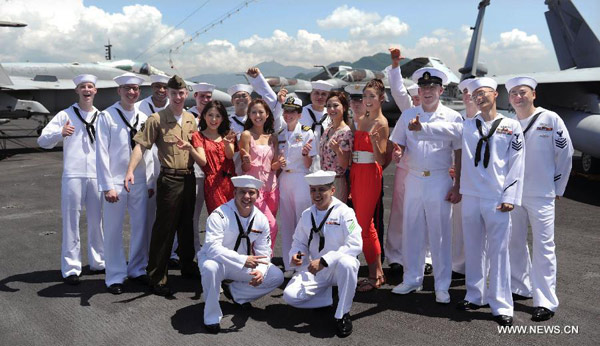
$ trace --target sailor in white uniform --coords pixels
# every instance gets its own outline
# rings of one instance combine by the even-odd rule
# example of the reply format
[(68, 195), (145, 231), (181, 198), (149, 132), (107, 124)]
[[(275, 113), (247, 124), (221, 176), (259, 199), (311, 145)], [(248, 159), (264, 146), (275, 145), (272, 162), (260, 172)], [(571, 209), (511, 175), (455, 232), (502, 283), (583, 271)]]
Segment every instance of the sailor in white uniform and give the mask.
[(243, 308), (251, 308), (250, 302), (268, 294), (283, 283), (283, 274), (277, 267), (270, 263), (271, 254), (271, 244), (269, 223), (265, 215), (254, 205), (263, 182), (251, 176), (245, 175), (231, 178), (233, 184), (235, 188), (233, 199), (214, 210), (206, 221), (206, 236), (204, 245), (198, 254), (198, 263), (200, 270), (205, 303), (204, 312), (204, 324), (207, 330), (212, 333), (218, 333), (220, 329), (220, 322), (223, 315), (219, 303), (219, 290), (223, 280), (233, 281), (223, 287), (225, 295), (235, 303)]
[[(123, 284), (127, 277), (144, 281), (147, 265), (150, 233), (146, 227), (146, 212), (148, 196), (148, 188), (146, 182), (146, 165), (139, 165), (134, 172), (136, 184), (132, 184), (128, 192), (124, 187), (125, 176), (134, 144), (133, 137), (142, 129), (148, 117), (137, 109), (136, 104), (140, 94), (140, 85), (145, 81), (131, 73), (126, 73), (113, 79), (119, 86), (117, 90), (121, 99), (99, 115), (96, 146), (96, 153), (99, 190), (103, 192), (104, 200), (103, 207), (104, 241), (106, 260), (106, 277), (105, 281), (108, 291), (113, 294), (123, 293)], [(123, 243), (123, 226), (125, 210), (129, 211), (131, 231), (128, 261), (126, 258)]]
[(234, 112), (229, 116), (231, 125), (231, 129), (237, 134), (241, 134), (244, 130), (244, 125), (247, 119), (247, 115), (248, 105), (251, 101), (251, 94), (253, 90), (252, 86), (245, 84), (237, 84), (230, 87), (227, 92), (231, 97), (234, 108)]
[[(559, 304), (556, 292), (556, 277), (557, 269), (554, 238), (555, 198), (562, 196), (565, 190), (571, 170), (573, 149), (569, 134), (563, 121), (556, 113), (534, 105), (537, 82), (531, 77), (514, 77), (505, 83), (509, 96), (509, 100), (515, 111), (523, 129), (525, 145), (527, 152), (525, 159), (525, 173), (522, 202), (522, 206), (516, 206), (512, 214), (512, 230), (509, 248), (512, 277), (511, 285), (513, 293), (528, 297), (533, 296), (533, 304), (535, 308), (532, 315), (533, 321), (543, 321), (552, 318)], [(531, 225), (533, 240), (533, 260), (531, 260), (527, 243), (528, 225)]]
[(61, 273), (66, 283), (74, 285), (78, 284), (82, 269), (79, 224), (81, 211), (85, 206), (87, 219), (88, 244), (87, 248), (91, 271), (103, 271), (105, 266), (103, 244), (103, 235), (101, 219), (101, 197), (97, 185), (95, 143), (98, 111), (92, 104), (97, 91), (96, 86), (97, 77), (89, 74), (83, 74), (74, 78), (75, 92), (78, 96), (78, 102), (68, 108), (57, 113), (42, 131), (37, 141), (41, 148), (50, 149), (54, 147), (61, 141), (63, 142), (63, 170), (61, 186), (62, 234), (61, 265)]
[(450, 303), (449, 288), (452, 274), (451, 261), (451, 204), (460, 201), (459, 180), (454, 184), (449, 174), (453, 154), (460, 156), (461, 140), (457, 138), (450, 140), (420, 141), (417, 134), (407, 130), (409, 121), (419, 116), (423, 123), (460, 123), (462, 119), (459, 113), (441, 104), (440, 98), (448, 79), (446, 74), (438, 69), (426, 67), (415, 71), (412, 78), (418, 83), (421, 105), (404, 111), (390, 140), (400, 146), (403, 152), (403, 158), (408, 174), (405, 179), (405, 187), (402, 236), (404, 275), (403, 282), (391, 291), (396, 294), (405, 294), (421, 290), (424, 276), (426, 241), (425, 235), (429, 235), (429, 244), (432, 251), (436, 302), (446, 304)]
[(305, 179), (313, 160), (317, 153), (317, 147), (313, 145), (314, 135), (310, 128), (299, 123), (302, 109), (302, 100), (290, 96), (283, 104), (283, 116), (287, 126), (278, 134), (279, 152), (283, 154), (285, 160), (281, 172), (278, 177), (280, 194), (280, 230), (282, 242), (282, 254), (285, 271), (284, 276), (289, 279), (294, 272), (290, 265), (289, 252), (291, 248), (294, 231), (304, 210), (310, 207), (311, 203), (308, 184)]
[(333, 305), (332, 286), (338, 286), (339, 300), (334, 317), (336, 322), (338, 336), (343, 337), (350, 335), (352, 331), (352, 323), (349, 315), (357, 284), (358, 271), (360, 264), (357, 257), (362, 251), (362, 243), (361, 230), (353, 210), (333, 196), (335, 189), (333, 185), (336, 173), (331, 171), (318, 171), (305, 176), (310, 188), (310, 194), (313, 205), (304, 211), (294, 233), (292, 247), (289, 253), (290, 264), (298, 270), (286, 287), (283, 296), (287, 303), (298, 308), (317, 308)]
[[(158, 159), (158, 149), (154, 144), (151, 149), (144, 153), (144, 159), (146, 166), (146, 171), (147, 185), (149, 192), (149, 197), (147, 202), (146, 221), (147, 234), (151, 234), (156, 214), (156, 199), (155, 195), (157, 178), (160, 173), (160, 163)], [(167, 83), (170, 77), (163, 75), (150, 75), (152, 95), (149, 96), (137, 102), (136, 106), (140, 112), (144, 113), (148, 117), (164, 109), (168, 106), (169, 102), (167, 95)], [(172, 258), (178, 260), (178, 255), (174, 252), (177, 248), (177, 239), (175, 237), (172, 254)], [(148, 157), (150, 154), (151, 158)]]
[[(200, 217), (204, 204), (204, 184), (205, 174), (197, 163), (194, 161), (194, 171), (196, 179), (196, 200), (193, 220), (194, 234), (194, 247), (197, 253), (201, 247), (200, 237), (201, 223)], [(208, 83), (199, 83), (191, 86), (196, 103), (196, 105), (187, 110), (196, 117), (197, 127), (200, 123), (200, 117), (205, 107), (212, 99), (212, 94), (216, 86)], [(177, 243), (177, 238), (175, 238), (174, 243)]]
[[(327, 98), (333, 86), (327, 82), (319, 80), (311, 82), (312, 90), (310, 94), (311, 103), (303, 108), (301, 117), (299, 121), (301, 125), (310, 127), (316, 137), (312, 145), (320, 149), (320, 138), (324, 131), (329, 125), (331, 121), (327, 115), (325, 107)], [(314, 159), (311, 167), (311, 171), (316, 171), (320, 169), (320, 156), (318, 155)]]
[[(468, 89), (480, 112), (473, 118), (460, 123), (437, 122), (421, 124), (418, 117), (409, 123), (409, 130), (420, 131), (419, 138), (426, 140), (437, 140), (462, 138), (462, 163), (460, 187), (463, 204), (462, 212), (465, 247), (466, 281), (467, 292), (464, 300), (458, 303), (457, 308), (463, 310), (473, 310), (489, 303), (496, 322), (501, 325), (512, 325), (513, 305), (510, 277), (510, 265), (508, 253), (508, 245), (510, 233), (510, 212), (516, 204), (520, 206), (523, 186), (524, 152), (523, 132), (519, 123), (496, 112), (497, 83), (492, 78), (482, 77), (468, 84)], [(485, 268), (486, 256), (490, 258), (489, 275), (489, 287), (486, 292), (487, 277)], [(487, 252), (484, 250), (487, 237)]]

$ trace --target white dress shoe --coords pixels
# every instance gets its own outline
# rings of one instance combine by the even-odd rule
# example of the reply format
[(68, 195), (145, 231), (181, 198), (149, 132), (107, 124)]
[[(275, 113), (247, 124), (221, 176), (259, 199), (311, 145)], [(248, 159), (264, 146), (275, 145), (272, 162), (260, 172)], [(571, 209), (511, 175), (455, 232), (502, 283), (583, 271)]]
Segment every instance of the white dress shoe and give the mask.
[(417, 292), (422, 290), (422, 285), (411, 285), (403, 283), (401, 283), (393, 288), (391, 292), (395, 294), (399, 294), (401, 295), (408, 294), (412, 292)]
[(442, 304), (449, 304), (450, 302), (450, 296), (448, 292), (449, 291), (441, 290), (436, 290), (435, 292), (436, 302)]

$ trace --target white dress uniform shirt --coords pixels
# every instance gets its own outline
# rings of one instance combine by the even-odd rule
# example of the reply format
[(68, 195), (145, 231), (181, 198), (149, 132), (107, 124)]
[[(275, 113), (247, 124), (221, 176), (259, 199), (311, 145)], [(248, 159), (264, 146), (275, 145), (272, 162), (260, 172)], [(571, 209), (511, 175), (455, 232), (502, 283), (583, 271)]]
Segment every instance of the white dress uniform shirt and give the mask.
[[(534, 307), (544, 307), (552, 311), (556, 310), (559, 304), (556, 292), (556, 275), (557, 269), (554, 238), (555, 196), (562, 196), (567, 184), (572, 164), (573, 149), (569, 134), (561, 118), (554, 112), (538, 107), (531, 116), (520, 121), (525, 133), (525, 145), (527, 152), (525, 159), (525, 173), (522, 206), (517, 206), (512, 213), (512, 229), (510, 242), (511, 286), (513, 293), (534, 298)], [(527, 241), (528, 225), (531, 225), (533, 240), (533, 258), (530, 257)]]
[[(358, 223), (354, 211), (334, 196), (328, 209), (333, 208), (324, 224), (322, 231), (325, 238), (323, 249), (319, 251), (320, 235), (312, 231), (311, 214), (314, 218), (317, 226), (322, 223), (327, 211), (318, 211), (314, 205), (304, 211), (294, 233), (292, 247), (289, 253), (290, 258), (299, 251), (304, 254), (303, 263), (288, 284), (284, 292), (284, 298), (288, 304), (301, 308), (312, 308), (331, 305), (333, 301), (331, 291), (331, 286), (338, 285), (339, 302), (335, 314), (335, 318), (340, 319), (344, 314), (349, 312), (356, 289), (359, 264), (357, 257), (362, 251), (362, 243), (361, 228)], [(326, 261), (327, 266), (314, 275), (307, 271), (309, 261), (320, 258)], [(313, 233), (309, 248), (309, 240), (311, 232)]]
[(401, 74), (401, 70), (399, 66), (395, 68), (388, 68), (388, 79), (390, 84), (390, 88), (391, 94), (396, 104), (401, 112), (413, 107), (412, 99), (409, 94), (404, 84), (403, 78)]
[[(493, 315), (513, 315), (513, 304), (510, 277), (508, 247), (510, 232), (510, 214), (496, 209), (502, 202), (520, 206), (522, 197), (524, 158), (523, 133), (519, 123), (498, 113), (496, 119), (486, 123), (480, 114), (461, 123), (425, 123), (419, 135), (423, 139), (449, 139), (462, 138), (461, 178), (462, 214), (465, 249), (466, 281), (467, 291), (465, 300), (478, 305), (485, 305), (488, 301)], [(487, 143), (482, 144), (477, 167), (476, 164), (478, 143), (482, 137), (477, 127), (477, 119), (480, 123), (483, 136), (492, 134)], [(487, 261), (489, 257), (489, 290), (486, 286), (486, 273)], [(499, 124), (493, 134), (489, 133), (494, 122), (501, 119)], [(489, 164), (485, 165), (485, 147), (489, 148)]]
[[(115, 185), (123, 185), (132, 150), (131, 145), (130, 129), (122, 120), (117, 110), (118, 109), (122, 112), (125, 118), (129, 123), (133, 127), (137, 120), (136, 130), (140, 130), (147, 119), (147, 116), (135, 107), (133, 111), (125, 111), (117, 102), (99, 114), (97, 137), (97, 159), (98, 181), (100, 191), (107, 191), (115, 188)], [(134, 171), (134, 180), (146, 182), (146, 165), (138, 165)]]
[[(98, 110), (94, 107), (91, 112), (85, 112), (75, 103), (70, 107), (57, 113), (45, 127), (37, 141), (41, 148), (50, 149), (56, 146), (59, 142), (63, 140), (63, 168), (61, 190), (62, 233), (61, 260), (61, 272), (63, 277), (81, 274), (82, 266), (80, 247), (79, 222), (81, 211), (85, 205), (87, 220), (88, 241), (87, 248), (91, 270), (102, 270), (105, 266), (104, 255), (103, 234), (101, 220), (101, 198), (97, 183), (96, 164), (96, 149), (84, 124), (75, 113), (74, 106), (78, 109), (83, 119), (97, 129)], [(68, 120), (75, 129), (71, 136), (62, 137), (62, 129)]]
[(283, 110), (280, 104), (277, 99), (277, 95), (272, 89), (262, 74), (261, 72), (257, 77), (253, 78), (248, 75), (248, 79), (255, 92), (259, 94), (267, 103), (273, 113), (274, 119), (274, 128), (276, 134), (285, 127), (285, 122), (283, 118)]
[[(271, 257), (271, 243), (269, 223), (265, 215), (255, 206), (249, 216), (245, 218), (238, 215), (235, 200), (231, 200), (212, 211), (206, 222), (206, 232), (205, 243), (197, 255), (201, 274), (204, 300), (205, 300), (204, 319), (205, 324), (218, 324), (223, 316), (219, 304), (219, 292), (221, 281), (228, 279), (234, 281), (228, 286), (235, 303), (241, 304), (255, 300), (271, 292), (283, 282), (283, 274), (277, 267), (271, 264), (260, 264), (254, 269), (245, 267), (248, 251), (246, 239), (240, 239), (238, 249), (234, 250), (240, 234), (236, 218), (238, 216), (243, 229), (247, 234), (250, 244), (250, 254), (267, 257), (263, 261), (269, 262)], [(248, 284), (252, 277), (249, 273), (255, 270), (259, 271), (265, 276), (261, 285), (255, 287)], [(248, 230), (251, 221), (253, 226)]]
[(309, 128), (297, 123), (293, 131), (289, 131), (287, 126), (280, 132), (278, 137), (279, 147), (279, 152), (284, 154), (286, 162), (286, 166), (282, 167), (282, 171), (278, 178), (280, 195), (279, 204), (280, 216), (280, 232), (282, 239), (282, 254), (284, 266), (286, 270), (290, 270), (289, 259), (289, 251), (291, 247), (293, 234), (302, 214), (311, 204), (309, 186), (304, 177), (309, 172), (309, 168), (305, 167), (302, 153), (302, 149), (309, 141), (313, 140), (312, 147), (308, 155), (314, 158), (317, 154), (317, 148), (314, 144), (314, 134)]

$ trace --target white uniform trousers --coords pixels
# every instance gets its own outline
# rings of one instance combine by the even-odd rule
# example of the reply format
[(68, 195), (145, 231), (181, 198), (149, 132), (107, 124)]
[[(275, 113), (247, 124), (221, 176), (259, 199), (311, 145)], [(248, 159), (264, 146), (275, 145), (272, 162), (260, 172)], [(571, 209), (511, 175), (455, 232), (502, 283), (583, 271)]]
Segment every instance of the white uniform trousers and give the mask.
[(201, 279), (205, 304), (204, 311), (204, 324), (208, 325), (219, 323), (223, 315), (219, 304), (220, 288), (222, 280), (234, 280), (229, 285), (230, 292), (235, 302), (241, 304), (253, 301), (271, 292), (282, 284), (284, 280), (283, 274), (279, 268), (272, 264), (269, 265), (263, 280), (262, 284), (256, 287), (248, 285), (252, 277), (249, 273), (255, 269), (245, 268), (239, 269), (210, 259), (206, 259), (199, 264), (201, 275)]
[(465, 274), (464, 240), (463, 238), (462, 223), (462, 202), (460, 202), (452, 205), (452, 269), (453, 271), (461, 274)]
[(360, 264), (357, 258), (347, 255), (342, 255), (335, 265), (331, 265), (325, 268), (314, 275), (307, 271), (305, 266), (295, 274), (286, 287), (283, 294), (284, 300), (290, 305), (299, 308), (315, 308), (332, 305), (333, 301), (332, 292), (332, 286), (338, 286), (338, 293), (339, 299), (334, 318), (342, 319), (344, 314), (350, 311), (353, 299), (356, 291), (358, 272)]
[[(485, 199), (468, 195), (463, 195), (462, 202), (462, 216), (465, 253), (466, 285), (467, 290), (465, 300), (478, 305), (489, 304), (493, 315), (513, 315), (513, 303), (510, 282), (510, 265), (508, 253), (508, 245), (510, 234), (510, 214), (496, 209), (500, 202), (492, 199)], [(486, 257), (489, 257), (489, 287), (486, 288), (487, 265)], [(486, 238), (487, 240), (487, 254), (486, 251)]]
[[(130, 193), (126, 191), (122, 185), (115, 186), (119, 198), (119, 202), (111, 203), (104, 200), (103, 205), (104, 243), (106, 258), (106, 277), (105, 282), (107, 286), (123, 283), (128, 276), (133, 278), (146, 274), (150, 237), (146, 224), (146, 214), (148, 195), (146, 183), (137, 183), (130, 186)], [(129, 261), (126, 260), (123, 244), (123, 226), (126, 208), (128, 210), (130, 219), (130, 230)]]
[(433, 272), (435, 279), (435, 290), (448, 290), (450, 285), (452, 272), (451, 263), (451, 203), (445, 199), (452, 185), (452, 180), (448, 174), (443, 171), (432, 171), (432, 175), (425, 177), (409, 172), (405, 179), (405, 196), (403, 223), (403, 236), (402, 240), (404, 267), (404, 283), (411, 285), (422, 285), (424, 276), (425, 256), (427, 247), (426, 236), (428, 235), (432, 258)]
[(394, 263), (403, 264), (402, 251), (402, 234), (404, 206), (404, 197), (405, 189), (404, 182), (408, 171), (405, 169), (400, 167), (396, 167), (393, 189), (391, 209), (386, 241), (384, 247), (386, 257), (389, 263)]
[(96, 178), (71, 178), (63, 177), (61, 187), (62, 234), (61, 265), (62, 276), (65, 277), (72, 275), (80, 275), (82, 270), (79, 223), (82, 208), (85, 206), (87, 218), (87, 236), (88, 240), (87, 247), (89, 264), (91, 270), (101, 270), (105, 268), (104, 253), (103, 234), (101, 216), (102, 206)]
[(279, 232), (282, 243), (282, 256), (285, 270), (290, 270), (290, 261), (289, 252), (291, 248), (294, 232), (302, 214), (302, 212), (311, 206), (310, 189), (304, 177), (306, 173), (284, 172), (279, 175), (279, 186), (280, 198), (279, 203), (280, 223)]
[[(554, 312), (559, 304), (556, 292), (556, 283), (557, 267), (554, 238), (555, 200), (553, 197), (522, 197), (522, 206), (516, 206), (511, 216), (512, 222), (511, 238), (509, 248), (511, 272), (511, 286), (514, 293), (525, 296), (533, 297), (533, 303), (535, 307), (545, 307)], [(528, 224), (531, 224), (533, 239), (533, 263), (530, 257), (527, 241)]]

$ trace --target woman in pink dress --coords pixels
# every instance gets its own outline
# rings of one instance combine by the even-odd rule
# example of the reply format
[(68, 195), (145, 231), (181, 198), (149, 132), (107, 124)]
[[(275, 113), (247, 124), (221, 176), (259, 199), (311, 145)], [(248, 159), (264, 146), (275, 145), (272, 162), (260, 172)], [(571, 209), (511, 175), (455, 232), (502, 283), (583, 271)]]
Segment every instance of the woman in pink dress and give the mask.
[(241, 134), (239, 142), (239, 147), (242, 164), (242, 171), (246, 174), (251, 175), (265, 183), (260, 190), (260, 194), (256, 202), (256, 206), (266, 215), (269, 222), (271, 235), (271, 247), (273, 248), (276, 240), (277, 230), (276, 216), (279, 203), (279, 192), (277, 186), (277, 181), (276, 172), (281, 168), (284, 158), (278, 153), (278, 139), (276, 134), (274, 134), (274, 117), (267, 103), (261, 99), (254, 99), (248, 106), (248, 118), (244, 126), (244, 130)]
[(192, 138), (191, 143), (178, 143), (178, 147), (187, 149), (205, 174), (204, 185), (204, 194), (207, 210), (209, 214), (215, 209), (233, 198), (233, 185), (230, 178), (235, 175), (235, 169), (233, 161), (235, 135), (229, 128), (230, 124), (227, 112), (223, 104), (218, 101), (211, 101), (205, 107), (200, 116), (200, 131), (194, 133)]

